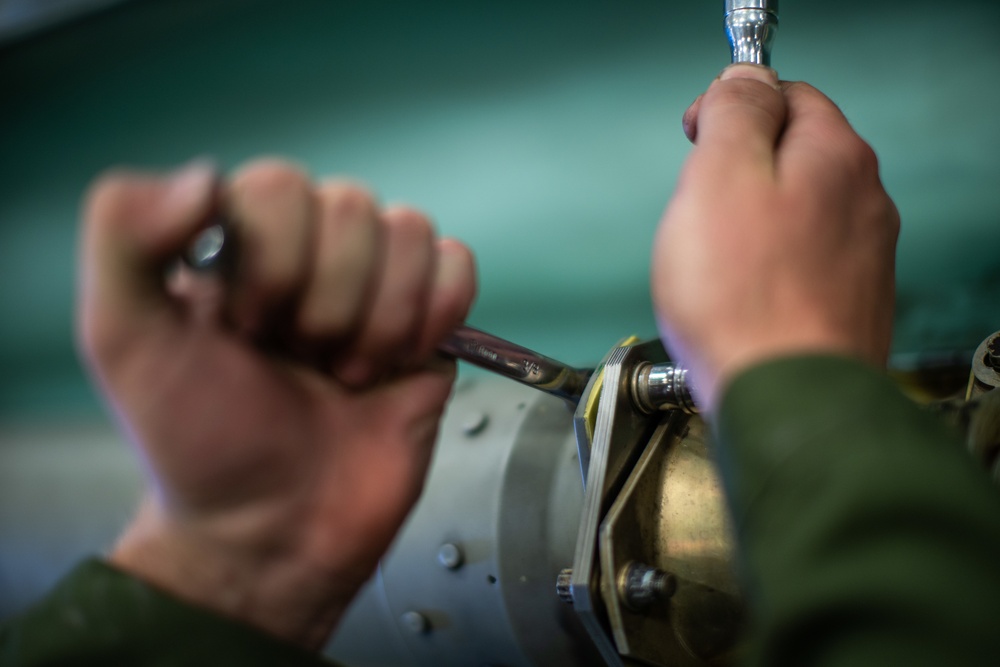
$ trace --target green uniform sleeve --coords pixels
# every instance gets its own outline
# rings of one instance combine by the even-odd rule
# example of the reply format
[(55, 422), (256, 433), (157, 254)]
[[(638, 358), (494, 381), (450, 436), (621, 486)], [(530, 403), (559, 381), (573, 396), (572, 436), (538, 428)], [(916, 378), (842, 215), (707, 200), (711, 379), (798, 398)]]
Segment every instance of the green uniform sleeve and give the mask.
[(26, 667), (49, 665), (118, 665), (141, 666), (214, 665), (317, 667), (332, 667), (317, 655), (271, 637), (243, 624), (186, 604), (93, 558), (80, 564), (60, 582), (54, 590), (26, 613), (0, 626), (0, 665)]
[(732, 511), (752, 615), (747, 664), (785, 666), (952, 666), (1000, 664), (1000, 493), (977, 468), (949, 428), (905, 398), (887, 378), (860, 363), (833, 357), (800, 357), (763, 364), (738, 377), (725, 394), (714, 424), (722, 473)]

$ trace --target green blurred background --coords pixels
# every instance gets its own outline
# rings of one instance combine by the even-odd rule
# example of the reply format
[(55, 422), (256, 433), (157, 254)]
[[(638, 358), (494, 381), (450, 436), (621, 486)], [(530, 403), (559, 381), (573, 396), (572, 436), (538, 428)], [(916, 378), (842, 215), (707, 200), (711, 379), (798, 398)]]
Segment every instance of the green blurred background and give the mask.
[[(722, 0), (609, 2), (540, 0), (400, 2), (311, 0), (129, 0), (32, 34), (15, 35), (0, 44), (0, 443), (0, 488), (32, 488), (40, 505), (68, 479), (46, 471), (76, 459), (45, 455), (44, 449), (76, 446), (93, 430), (95, 442), (108, 439), (104, 415), (74, 356), (72, 324), (78, 206), (89, 181), (104, 168), (122, 164), (166, 170), (197, 156), (212, 156), (228, 170), (260, 154), (288, 156), (317, 175), (348, 174), (370, 183), (383, 200), (414, 202), (433, 216), (442, 234), (458, 236), (475, 248), (480, 266), (480, 297), (470, 323), (577, 365), (596, 361), (624, 334), (654, 335), (647, 285), (649, 242), (688, 149), (680, 128), (680, 114), (729, 60), (722, 28)], [(900, 364), (937, 351), (967, 353), (1000, 325), (1000, 13), (996, 0), (785, 2), (773, 61), (785, 78), (809, 80), (833, 97), (880, 156), (885, 184), (902, 212), (895, 358)], [(55, 521), (40, 511), (27, 519), (0, 490), (0, 587), (22, 576), (12, 564), (38, 558), (14, 543), (15, 528)], [(99, 542), (93, 531), (79, 530), (81, 549)], [(123, 449), (107, 453), (107, 465), (122, 465)], [(66, 561), (54, 558), (40, 581)], [(93, 489), (84, 501), (100, 512)]]

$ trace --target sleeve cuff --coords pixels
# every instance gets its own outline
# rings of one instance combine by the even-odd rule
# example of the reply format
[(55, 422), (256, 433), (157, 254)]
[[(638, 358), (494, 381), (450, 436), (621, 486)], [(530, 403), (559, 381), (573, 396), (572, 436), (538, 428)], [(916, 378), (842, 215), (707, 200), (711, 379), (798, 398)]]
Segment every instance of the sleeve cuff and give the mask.
[(93, 557), (77, 565), (45, 598), (3, 630), (3, 646), (0, 650), (0, 663), (21, 665), (44, 664), (111, 664), (156, 665), (200, 664), (280, 665), (310, 667), (330, 667), (331, 663), (312, 653), (243, 624), (181, 601)]
[(737, 526), (756, 504), (776, 477), (786, 477), (787, 468), (821, 470), (824, 466), (871, 457), (900, 464), (928, 447), (939, 449), (942, 442), (955, 445), (954, 458), (967, 458), (953, 431), (909, 400), (885, 374), (859, 361), (839, 356), (810, 355), (778, 359), (752, 368), (737, 377), (725, 391), (712, 425), (719, 446), (718, 459)]

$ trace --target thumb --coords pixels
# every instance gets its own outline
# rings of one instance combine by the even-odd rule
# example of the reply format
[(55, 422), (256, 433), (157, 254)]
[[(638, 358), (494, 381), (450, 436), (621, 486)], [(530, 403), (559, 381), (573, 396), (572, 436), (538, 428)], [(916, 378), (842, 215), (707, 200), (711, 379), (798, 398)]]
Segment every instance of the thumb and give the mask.
[(761, 166), (772, 167), (775, 147), (787, 118), (787, 105), (775, 72), (769, 68), (742, 64), (728, 67), (685, 116), (687, 123), (691, 123), (690, 134), (697, 133), (698, 151), (714, 163), (714, 168), (729, 171), (746, 168), (748, 161)]
[(200, 160), (165, 178), (131, 172), (116, 172), (103, 175), (92, 187), (85, 201), (80, 263), (78, 327), (84, 351), (99, 357), (102, 350), (113, 349), (138, 333), (160, 314), (167, 312), (170, 303), (164, 284), (164, 273), (169, 263), (177, 256), (208, 217), (213, 207), (218, 178), (215, 166)]

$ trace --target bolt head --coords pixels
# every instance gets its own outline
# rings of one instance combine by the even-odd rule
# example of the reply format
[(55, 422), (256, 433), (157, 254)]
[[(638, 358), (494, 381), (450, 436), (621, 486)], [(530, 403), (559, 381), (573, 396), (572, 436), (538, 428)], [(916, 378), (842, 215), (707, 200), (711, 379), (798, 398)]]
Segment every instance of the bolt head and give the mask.
[(205, 229), (196, 236), (185, 258), (189, 266), (198, 270), (208, 270), (218, 263), (222, 254), (226, 240), (225, 231), (221, 224), (215, 224)]
[(444, 543), (439, 549), (437, 557), (441, 566), (450, 570), (457, 570), (464, 564), (464, 555), (462, 551), (457, 545), (450, 543)]
[(462, 428), (464, 434), (469, 437), (476, 436), (484, 431), (489, 422), (489, 418), (487, 414), (481, 412), (477, 412), (469, 415), (463, 423)]
[(410, 633), (416, 635), (420, 635), (428, 633), (430, 629), (430, 621), (422, 614), (415, 611), (407, 611), (400, 616), (400, 622), (403, 628)]
[(666, 601), (676, 593), (677, 583), (676, 577), (670, 573), (638, 563), (630, 563), (621, 569), (619, 576), (618, 591), (619, 598), (624, 605), (633, 611), (641, 612), (658, 602)]

